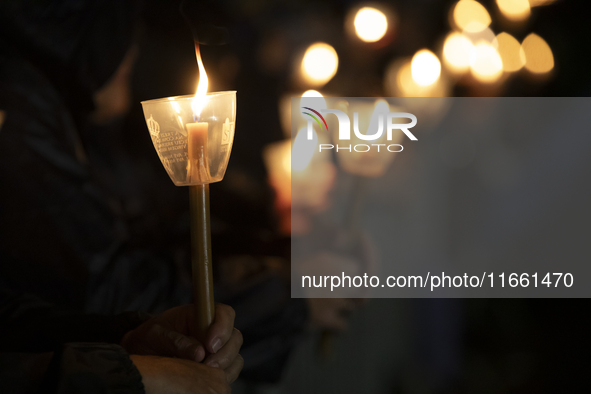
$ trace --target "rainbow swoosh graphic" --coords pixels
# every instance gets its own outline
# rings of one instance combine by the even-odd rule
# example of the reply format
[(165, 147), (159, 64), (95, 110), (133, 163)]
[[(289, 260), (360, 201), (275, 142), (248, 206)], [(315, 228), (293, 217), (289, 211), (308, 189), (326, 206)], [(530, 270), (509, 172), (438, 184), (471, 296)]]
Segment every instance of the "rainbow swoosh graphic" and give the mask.
[[(322, 115), (317, 111), (311, 108), (307, 107), (302, 107), (302, 108), (310, 111), (317, 115), (322, 121), (323, 122), (326, 129), (328, 132), (328, 127), (326, 122)], [(317, 117), (312, 114), (308, 112), (302, 112), (302, 114), (305, 114), (313, 118), (319, 125), (322, 130), (322, 125)]]

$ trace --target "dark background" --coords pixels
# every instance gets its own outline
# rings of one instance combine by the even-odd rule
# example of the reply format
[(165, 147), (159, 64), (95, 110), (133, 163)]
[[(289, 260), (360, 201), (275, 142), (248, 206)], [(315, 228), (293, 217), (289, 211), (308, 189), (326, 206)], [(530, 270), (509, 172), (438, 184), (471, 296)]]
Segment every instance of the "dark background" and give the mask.
[[(279, 382), (267, 385), (244, 380), (236, 383), (236, 393), (534, 393), (589, 392), (589, 304), (587, 300), (517, 299), (464, 299), (460, 300), (382, 299), (370, 301), (350, 316), (350, 328), (333, 338), (329, 355), (319, 353), (320, 331), (307, 329), (297, 337)], [(339, 70), (321, 91), (334, 97), (385, 96), (383, 81), (385, 69), (395, 59), (412, 56), (418, 49), (429, 48), (438, 54), (441, 41), (450, 30), (447, 14), (455, 2), (434, 0), (403, 0), (384, 3), (396, 11), (398, 20), (392, 40), (385, 45), (366, 46), (346, 36), (343, 25), (349, 9), (361, 3), (350, 1), (275, 1), (256, 0), (216, 2), (215, 21), (229, 29), (228, 45), (202, 47), (202, 55), (210, 81), (209, 91), (236, 90), (238, 95), (236, 131), (232, 155), (224, 181), (210, 187), (216, 256), (236, 254), (265, 254), (260, 250), (278, 235), (272, 190), (269, 186), (261, 152), (268, 143), (284, 139), (278, 108), (280, 97), (295, 91), (298, 95), (308, 88), (295, 84), (291, 76), (299, 52), (315, 41), (331, 43), (339, 55)], [(132, 243), (148, 246), (162, 256), (162, 261), (188, 262), (188, 190), (174, 187), (158, 160), (147, 132), (140, 101), (194, 93), (198, 75), (192, 35), (179, 12), (179, 1), (146, 0), (132, 22), (133, 38), (129, 44), (137, 46), (138, 54), (132, 74), (131, 105), (125, 117), (87, 131), (86, 143), (93, 147), (89, 152), (108, 188), (129, 202), (128, 210), (138, 212), (131, 226)], [(555, 70), (542, 78), (534, 78), (523, 70), (495, 88), (461, 82), (454, 84), (450, 96), (587, 96), (591, 87), (591, 28), (589, 8), (585, 1), (559, 0), (549, 6), (535, 8), (527, 22), (520, 26), (504, 23), (492, 1), (482, 1), (491, 14), (493, 32), (507, 31), (520, 41), (532, 31), (544, 38), (554, 52)], [(165, 294), (155, 286), (158, 297), (167, 299), (153, 307), (152, 299), (141, 299), (130, 290), (129, 295), (141, 308), (150, 304), (153, 312), (189, 299), (187, 276), (171, 279), (178, 289)], [(138, 257), (143, 274), (122, 279), (140, 288), (158, 269), (143, 263), (145, 256)], [(450, 188), (458, 193), (473, 187), (461, 169), (452, 173)], [(245, 307), (246, 315), (264, 314), (262, 303), (275, 295), (271, 290)], [(560, 207), (570, 204), (577, 190), (567, 190), (553, 211), (538, 213), (560, 218)], [(588, 167), (576, 174), (579, 188), (588, 191)], [(449, 228), (457, 246), (461, 249), (463, 228)], [(538, 230), (533, 223), (521, 231), (532, 235)], [(111, 314), (130, 305), (109, 307)], [(96, 312), (103, 304), (85, 307)], [(515, 140), (515, 144), (529, 144), (531, 140)], [(265, 333), (264, 324), (259, 322), (258, 333)], [(561, 222), (546, 221), (549, 227)]]
[[(352, 317), (352, 328), (337, 339), (334, 356), (322, 361), (315, 349), (318, 334), (309, 334), (296, 350), (282, 385), (260, 391), (293, 393), (310, 392), (442, 393), (447, 392), (526, 393), (588, 392), (589, 345), (587, 316), (589, 305), (586, 300), (467, 299), (463, 300), (374, 300)], [(382, 78), (385, 68), (394, 58), (410, 56), (423, 47), (436, 51), (436, 45), (449, 30), (447, 14), (454, 1), (410, 0), (388, 2), (399, 14), (396, 38), (386, 47), (373, 49), (372, 55), (351, 48), (352, 44), (345, 36), (342, 26), (347, 10), (358, 3), (350, 1), (323, 1), (279, 2), (263, 1), (226, 3), (232, 41), (224, 47), (205, 47), (202, 52), (211, 83), (210, 90), (238, 90), (238, 111), (235, 143), (228, 172), (240, 171), (250, 184), (264, 184), (265, 174), (260, 151), (265, 144), (282, 139), (277, 110), (280, 95), (294, 90), (289, 74), (295, 52), (313, 41), (325, 41), (334, 46), (340, 56), (338, 74), (321, 90), (336, 96), (383, 96)], [(587, 4), (581, 1), (559, 1), (546, 7), (535, 8), (525, 27), (507, 29), (496, 14), (494, 1), (482, 1), (493, 17), (492, 29), (497, 33), (505, 29), (520, 41), (532, 31), (543, 37), (552, 48), (556, 66), (551, 76), (542, 80), (531, 78), (523, 71), (494, 92), (457, 84), (452, 91), (454, 96), (587, 96), (591, 85), (591, 32)], [(191, 38), (174, 6), (149, 1), (145, 7), (145, 27), (134, 82), (135, 106), (130, 113), (129, 144), (139, 154), (153, 155), (139, 106), (140, 100), (194, 92), (196, 69)], [(262, 45), (271, 36), (281, 40), (278, 64), (266, 67), (260, 53)], [(225, 187), (223, 183), (212, 186), (212, 210), (227, 205), (226, 201), (216, 199), (217, 190)], [(464, 184), (459, 174), (453, 187), (461, 188)], [(241, 210), (239, 217), (249, 220), (250, 215)], [(163, 187), (169, 181), (161, 170)], [(588, 182), (582, 170), (581, 187)]]

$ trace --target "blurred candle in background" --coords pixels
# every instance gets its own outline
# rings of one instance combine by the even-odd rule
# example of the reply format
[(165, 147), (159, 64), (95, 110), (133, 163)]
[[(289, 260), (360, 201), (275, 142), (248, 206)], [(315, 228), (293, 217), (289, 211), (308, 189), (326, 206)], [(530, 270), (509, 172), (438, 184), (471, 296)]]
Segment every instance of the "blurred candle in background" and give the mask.
[[(293, 223), (291, 221), (292, 216), (300, 221), (295, 226), (303, 232), (307, 226), (308, 216), (325, 208), (328, 201), (328, 193), (332, 187), (336, 171), (328, 155), (318, 152), (319, 142), (328, 143), (328, 136), (319, 137), (315, 130), (311, 141), (306, 139), (307, 128), (303, 127), (298, 132), (293, 142), (289, 139), (270, 144), (264, 149), (263, 156), (268, 173), (268, 180), (276, 194), (275, 207), (280, 219), (280, 226), (283, 233), (290, 234)], [(291, 212), (298, 212), (307, 217), (299, 216)]]
[(335, 49), (329, 44), (321, 42), (317, 42), (309, 46), (305, 52), (302, 59), (300, 68), (301, 72), (301, 77), (305, 85), (316, 87), (320, 87), (327, 83), (337, 72), (339, 60)]
[(552, 51), (550, 47), (542, 37), (534, 33), (530, 33), (524, 40), (522, 44), (522, 49), (524, 53), (525, 61), (525, 68), (530, 72), (534, 74), (545, 74), (551, 71), (554, 67), (554, 59)]
[(357, 36), (363, 41), (368, 42), (375, 42), (380, 40), (386, 33), (388, 29), (388, 21), (385, 14), (376, 8), (370, 7), (362, 7), (356, 14), (353, 22)]

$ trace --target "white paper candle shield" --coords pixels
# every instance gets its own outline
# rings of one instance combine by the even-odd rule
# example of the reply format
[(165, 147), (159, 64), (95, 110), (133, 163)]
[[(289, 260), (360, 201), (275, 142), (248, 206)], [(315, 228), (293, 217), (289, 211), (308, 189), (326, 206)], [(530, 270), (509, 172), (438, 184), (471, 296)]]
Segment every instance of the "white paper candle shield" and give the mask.
[(236, 110), (236, 91), (208, 93), (204, 105), (196, 119), (192, 105), (195, 96), (191, 95), (157, 99), (142, 102), (144, 114), (151, 138), (157, 153), (164, 167), (175, 185), (184, 186), (214, 183), (223, 179), (229, 160), (234, 137)]

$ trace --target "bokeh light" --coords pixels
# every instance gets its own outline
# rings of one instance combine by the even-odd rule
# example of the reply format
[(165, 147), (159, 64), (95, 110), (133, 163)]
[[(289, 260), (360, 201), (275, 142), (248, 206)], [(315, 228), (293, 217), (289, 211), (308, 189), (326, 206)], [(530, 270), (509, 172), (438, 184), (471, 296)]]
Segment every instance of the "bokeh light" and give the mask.
[(512, 36), (502, 31), (497, 37), (498, 51), (503, 63), (503, 69), (507, 72), (514, 72), (519, 70), (525, 65), (525, 54), (519, 42)]
[(419, 86), (428, 86), (434, 84), (439, 79), (441, 72), (441, 65), (439, 60), (435, 54), (428, 50), (424, 49), (417, 52), (414, 56), (411, 63), (411, 70), (412, 78)]
[(528, 18), (531, 13), (529, 0), (496, 0), (497, 5), (502, 14), (508, 19), (512, 21), (522, 21)]
[(371, 7), (363, 7), (356, 14), (354, 21), (355, 32), (360, 39), (366, 42), (374, 42), (378, 41), (386, 34), (388, 27), (388, 22), (386, 16), (380, 11)]
[(525, 56), (525, 68), (529, 71), (536, 74), (542, 74), (551, 71), (554, 67), (554, 58), (551, 49), (544, 39), (534, 33), (530, 33), (524, 40), (521, 46)]
[(473, 0), (460, 0), (455, 6), (453, 10), (453, 20), (458, 29), (473, 33), (481, 31), (488, 27), (491, 22), (491, 18), (486, 8), (479, 3)]
[(412, 77), (411, 68), (411, 63), (407, 62), (400, 66), (395, 75), (396, 79), (396, 85), (400, 92), (400, 95), (410, 97), (415, 96), (419, 96), (422, 87), (417, 84)]
[(452, 32), (446, 37), (443, 48), (443, 57), (444, 63), (449, 70), (455, 73), (461, 73), (467, 71), (470, 65), (470, 59), (471, 53), (474, 47), (471, 41), (464, 35), (456, 32)]
[(449, 85), (440, 78), (434, 84), (426, 86), (422, 86), (416, 83), (412, 76), (411, 65), (411, 58), (398, 59), (391, 62), (386, 69), (384, 77), (384, 88), (386, 93), (391, 96), (410, 97), (445, 97), (449, 95), (448, 89)]
[(319, 92), (316, 90), (311, 90), (313, 89), (305, 91), (302, 95), (302, 97), (323, 97), (323, 95)]
[(496, 48), (492, 45), (486, 42), (482, 41), (475, 46), (470, 61), (470, 67), (474, 78), (483, 83), (492, 83), (497, 81), (501, 76), (503, 72), (503, 62)]
[(463, 34), (465, 36), (475, 45), (480, 42), (484, 41), (488, 43), (497, 48), (497, 43), (495, 33), (488, 27), (478, 32), (470, 32), (464, 31)]
[(319, 42), (311, 45), (306, 51), (302, 60), (301, 67), (303, 76), (306, 82), (313, 85), (322, 85), (326, 83), (336, 74), (338, 67), (338, 56), (333, 47), (328, 44)]

